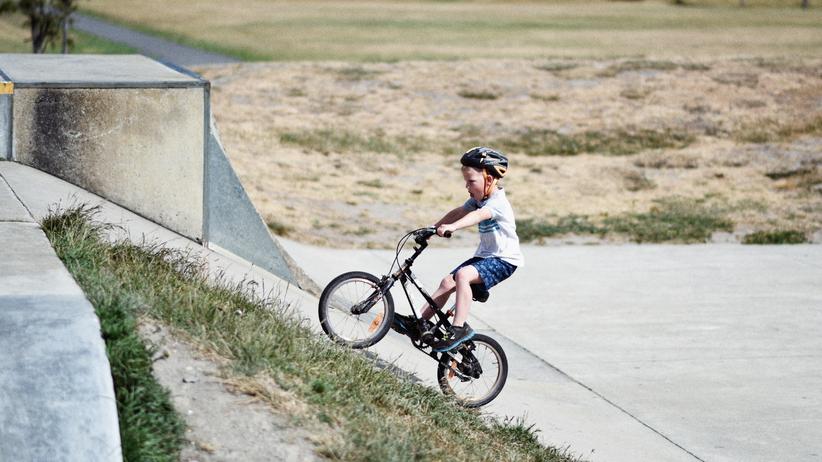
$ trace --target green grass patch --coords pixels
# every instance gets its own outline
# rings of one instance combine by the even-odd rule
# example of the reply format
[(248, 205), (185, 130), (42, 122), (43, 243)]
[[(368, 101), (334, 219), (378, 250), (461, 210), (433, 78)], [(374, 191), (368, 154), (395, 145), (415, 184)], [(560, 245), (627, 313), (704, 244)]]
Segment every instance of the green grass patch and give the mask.
[(362, 134), (350, 131), (326, 128), (297, 131), (287, 131), (280, 134), (280, 143), (298, 146), (310, 151), (325, 153), (335, 152), (340, 153), (370, 152), (381, 153), (401, 154), (425, 150), (431, 151), (437, 149), (431, 141), (419, 137), (407, 136), (390, 136), (380, 131)]
[(360, 66), (352, 66), (336, 70), (339, 80), (352, 81), (370, 80), (381, 74), (381, 71), (368, 70)]
[(265, 221), (269, 230), (273, 233), (279, 236), (288, 236), (293, 230), (293, 228), (274, 219), (269, 219)]
[(590, 235), (595, 235), (604, 236), (608, 230), (589, 221), (589, 217), (578, 215), (569, 215), (550, 221), (539, 221), (532, 219), (517, 220), (516, 224), (518, 237), (524, 242), (537, 241), (542, 238), (551, 238), (569, 234)]
[(597, 76), (603, 78), (614, 77), (623, 72), (636, 71), (670, 71), (680, 69), (692, 71), (706, 71), (711, 69), (710, 65), (699, 63), (678, 63), (670, 61), (648, 60), (626, 60), (609, 66), (604, 70), (597, 73)]
[(725, 217), (725, 210), (718, 207), (708, 207), (703, 201), (676, 197), (657, 200), (656, 205), (647, 212), (639, 213), (626, 213), (610, 217), (603, 217), (594, 221), (589, 216), (571, 215), (551, 220), (542, 220), (526, 219), (517, 221), (517, 234), (523, 242), (537, 241), (543, 238), (550, 238), (569, 234), (606, 236), (611, 235), (626, 235), (634, 242), (641, 243), (678, 242), (683, 243), (698, 243), (707, 241), (714, 231), (733, 231), (733, 223)]
[(116, 254), (105, 252), (115, 247), (106, 247), (100, 240), (101, 233), (105, 231), (105, 227), (88, 223), (95, 210), (80, 207), (58, 215), (50, 214), (41, 225), (56, 252), (83, 290), (94, 307), (99, 318), (114, 383), (124, 461), (177, 461), (183, 444), (184, 421), (174, 410), (169, 394), (153, 377), (151, 352), (137, 335), (136, 316), (141, 310), (143, 299), (126, 290), (121, 290), (122, 281), (115, 272), (110, 271), (109, 265)]
[(490, 91), (484, 90), (463, 90), (458, 92), (458, 95), (463, 98), (469, 99), (488, 100), (495, 100), (499, 98), (498, 94)]
[(758, 231), (744, 236), (743, 240), (743, 244), (765, 245), (784, 244), (800, 244), (808, 242), (807, 236), (803, 232), (795, 230), (774, 230), (770, 231)]
[(525, 153), (534, 156), (568, 156), (586, 153), (597, 153), (613, 155), (629, 155), (650, 149), (672, 148), (677, 149), (686, 147), (695, 140), (695, 136), (686, 132), (673, 129), (656, 130), (648, 129), (629, 130), (623, 129), (611, 131), (588, 131), (572, 134), (563, 134), (554, 130), (544, 129), (526, 129), (514, 135), (495, 140), (492, 145), (497, 146), (504, 151)]
[(633, 241), (640, 243), (647, 242), (651, 243), (666, 242), (700, 243), (708, 240), (714, 231), (725, 231), (729, 232), (733, 230), (733, 223), (724, 216), (724, 211), (716, 207), (705, 206), (702, 201), (675, 197), (658, 200), (656, 205), (647, 212), (624, 214), (603, 219), (604, 224), (610, 231), (630, 236)]
[(738, 141), (742, 142), (759, 144), (764, 143), (784, 141), (789, 141), (802, 136), (809, 135), (822, 135), (822, 114), (814, 114), (805, 119), (801, 119), (788, 122), (779, 122), (772, 119), (765, 119), (744, 125), (733, 133), (733, 138)]
[(551, 62), (542, 64), (535, 66), (535, 68), (541, 70), (554, 73), (557, 73), (577, 68), (579, 64), (571, 62)]
[[(318, 432), (322, 441), (317, 449), (319, 454), (333, 461), (506, 460), (539, 461), (565, 461), (574, 460), (562, 451), (539, 444), (534, 428), (521, 421), (494, 421), (461, 407), (437, 390), (419, 385), (386, 369), (377, 368), (371, 359), (317, 336), (278, 298), (259, 298), (252, 283), (235, 284), (208, 276), (202, 263), (183, 253), (157, 245), (139, 247), (127, 242), (109, 243), (102, 238), (104, 227), (90, 221), (91, 209), (72, 210), (48, 220), (47, 228), (60, 256), (94, 303), (108, 298), (129, 301), (123, 305), (125, 311), (149, 317), (184, 332), (200, 344), (228, 361), (228, 371), (235, 379), (256, 382), (261, 377), (274, 382), (283, 391), (259, 395), (275, 404), (284, 399), (297, 400), (303, 410), (293, 415), (292, 422)], [(140, 460), (162, 460), (146, 457)]]

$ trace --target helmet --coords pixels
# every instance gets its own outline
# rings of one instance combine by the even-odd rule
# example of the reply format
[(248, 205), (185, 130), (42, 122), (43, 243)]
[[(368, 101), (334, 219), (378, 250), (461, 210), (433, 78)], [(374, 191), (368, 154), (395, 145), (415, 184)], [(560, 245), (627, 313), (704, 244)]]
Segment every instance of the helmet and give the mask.
[(473, 167), (485, 170), (489, 174), (496, 178), (502, 178), (506, 174), (508, 167), (508, 158), (501, 153), (486, 147), (475, 147), (464, 153), (461, 159), (461, 164), (465, 166)]

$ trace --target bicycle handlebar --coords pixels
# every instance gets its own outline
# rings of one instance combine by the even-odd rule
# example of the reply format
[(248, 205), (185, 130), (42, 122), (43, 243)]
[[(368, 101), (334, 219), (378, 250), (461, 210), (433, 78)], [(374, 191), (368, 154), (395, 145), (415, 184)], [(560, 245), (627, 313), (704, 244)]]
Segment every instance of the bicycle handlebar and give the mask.
[[(424, 228), (416, 232), (415, 241), (421, 245), (431, 237), (437, 234), (436, 228), (432, 226), (430, 227)], [(448, 231), (445, 232), (443, 237), (447, 238), (451, 238), (452, 232)]]

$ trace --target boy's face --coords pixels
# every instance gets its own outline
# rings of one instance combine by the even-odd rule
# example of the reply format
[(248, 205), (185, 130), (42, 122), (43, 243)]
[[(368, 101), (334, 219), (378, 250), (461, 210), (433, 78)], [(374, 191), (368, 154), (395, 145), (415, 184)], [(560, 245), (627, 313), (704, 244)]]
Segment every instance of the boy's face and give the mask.
[(465, 167), (462, 170), (466, 188), (470, 196), (477, 201), (481, 201), (484, 197), (486, 184), (485, 185), (485, 180), (481, 172), (475, 168)]

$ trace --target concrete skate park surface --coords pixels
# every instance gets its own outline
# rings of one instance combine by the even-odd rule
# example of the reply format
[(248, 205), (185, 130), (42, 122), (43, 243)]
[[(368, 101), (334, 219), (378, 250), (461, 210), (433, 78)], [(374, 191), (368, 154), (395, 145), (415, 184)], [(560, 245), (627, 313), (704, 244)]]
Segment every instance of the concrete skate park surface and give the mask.
[[(822, 335), (822, 246), (660, 245), (525, 247), (526, 265), (493, 291), (487, 304), (474, 304), (469, 322), (501, 341), (509, 357), (510, 373), (504, 392), (487, 409), (502, 415), (527, 415), (528, 421), (536, 423), (545, 442), (560, 446), (568, 443), (571, 450), (595, 461), (647, 460), (764, 461), (822, 461)], [(388, 271), (394, 252), (383, 251), (319, 249), (285, 241), (285, 248), (321, 286), (343, 271), (364, 270), (379, 275)], [(417, 260), (415, 273), (432, 290), (445, 273), (472, 254), (473, 249), (430, 249)], [(401, 291), (394, 298), (398, 313), (410, 311)]]

